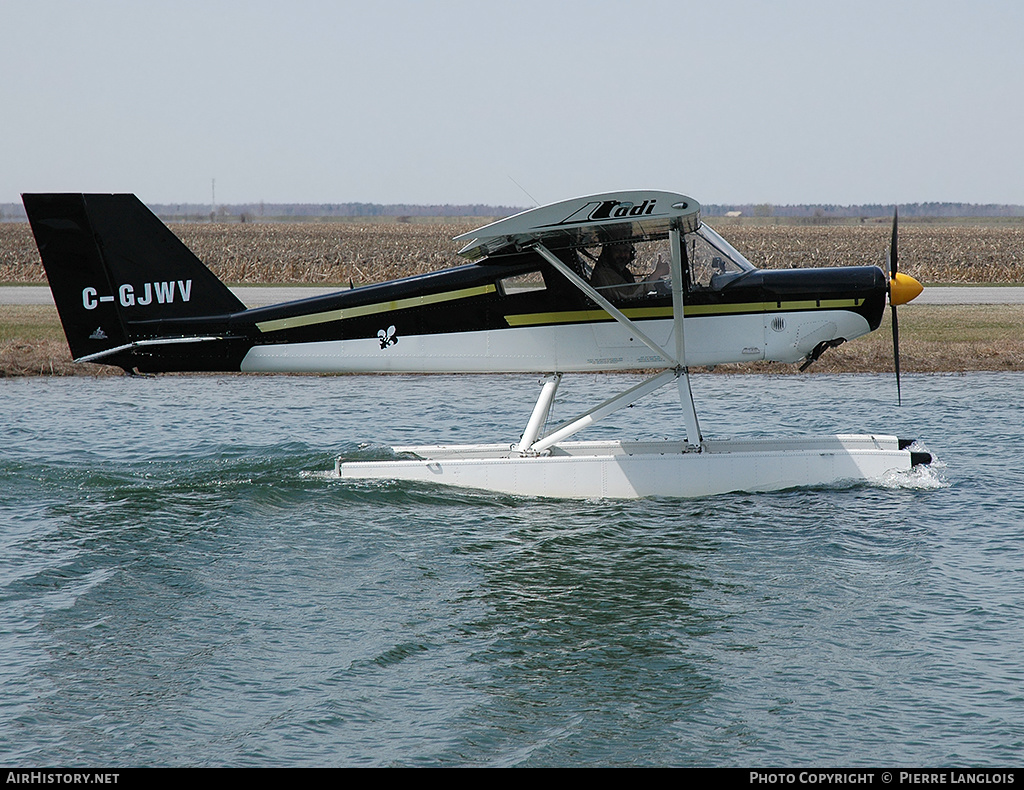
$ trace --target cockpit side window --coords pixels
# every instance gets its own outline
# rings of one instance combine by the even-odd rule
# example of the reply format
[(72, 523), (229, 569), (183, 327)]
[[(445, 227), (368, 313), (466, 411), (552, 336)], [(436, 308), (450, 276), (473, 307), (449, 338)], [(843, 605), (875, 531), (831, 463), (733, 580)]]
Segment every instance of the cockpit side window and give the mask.
[(497, 282), (502, 294), (506, 296), (530, 292), (541, 291), (545, 290), (547, 286), (540, 270), (535, 270), (503, 278)]
[(602, 245), (581, 250), (582, 255), (592, 267), (589, 278), (590, 284), (600, 293), (613, 302), (661, 297), (671, 294), (670, 277), (670, 253), (667, 239), (630, 240), (605, 239)]

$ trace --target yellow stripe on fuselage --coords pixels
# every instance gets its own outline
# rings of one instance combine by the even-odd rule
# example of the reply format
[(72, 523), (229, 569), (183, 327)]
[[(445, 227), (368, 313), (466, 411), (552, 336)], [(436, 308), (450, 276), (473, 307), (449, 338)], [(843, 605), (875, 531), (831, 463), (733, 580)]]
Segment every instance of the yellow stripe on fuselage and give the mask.
[[(743, 313), (772, 312), (824, 309), (840, 309), (857, 307), (862, 303), (862, 299), (833, 299), (829, 300), (815, 300), (709, 305), (685, 305), (684, 316), (691, 317), (725, 315)], [(585, 310), (506, 315), (505, 319), (511, 327), (570, 323), (582, 323), (614, 320), (602, 309)], [(673, 314), (672, 306), (663, 307), (627, 308), (622, 311), (629, 319), (642, 319), (671, 318)]]
[[(505, 319), (511, 327), (564, 323), (580, 323), (613, 320), (609, 314), (601, 309), (537, 313), (513, 315), (506, 315)], [(671, 318), (673, 314), (672, 306), (666, 307), (632, 308), (621, 311), (629, 318), (634, 319)]]
[(264, 333), (343, 320), (358, 317), (429, 305), (491, 293), (497, 290), (493, 283), (459, 290), (419, 296), (322, 312), (260, 322), (255, 325)]

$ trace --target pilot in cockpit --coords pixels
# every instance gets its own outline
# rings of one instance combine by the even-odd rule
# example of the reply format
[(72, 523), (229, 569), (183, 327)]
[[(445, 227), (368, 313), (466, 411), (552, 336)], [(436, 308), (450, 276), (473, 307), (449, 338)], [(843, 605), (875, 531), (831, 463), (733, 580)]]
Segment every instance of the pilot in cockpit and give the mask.
[(617, 299), (638, 298), (656, 290), (655, 283), (670, 274), (669, 264), (659, 257), (655, 268), (638, 282), (629, 266), (636, 258), (635, 246), (628, 241), (631, 236), (631, 226), (626, 224), (606, 229), (601, 232), (602, 250), (591, 275), (590, 282), (598, 291), (607, 297)]

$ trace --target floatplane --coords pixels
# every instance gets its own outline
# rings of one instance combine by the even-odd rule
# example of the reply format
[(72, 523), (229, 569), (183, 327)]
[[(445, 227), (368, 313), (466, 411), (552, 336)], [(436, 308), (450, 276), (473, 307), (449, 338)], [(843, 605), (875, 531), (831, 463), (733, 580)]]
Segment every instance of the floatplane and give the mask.
[[(684, 497), (881, 479), (893, 472), (932, 462), (927, 453), (912, 451), (910, 441), (883, 434), (741, 440), (707, 439), (701, 431), (690, 383), (689, 368), (761, 360), (809, 365), (829, 349), (879, 328), (887, 300), (891, 306), (897, 386), (899, 379), (897, 308), (922, 291), (919, 282), (897, 270), (897, 229), (895, 216), (887, 271), (875, 266), (760, 271), (701, 219), (699, 202), (684, 195), (660, 191), (632, 190), (585, 196), (528, 210), (457, 237), (465, 266), (281, 304), (248, 309), (135, 195), (25, 194), (23, 199), (74, 360), (119, 366), (127, 372), (226, 371), (293, 373), (544, 373), (537, 403), (517, 439), (497, 444), (394, 447), (395, 457), (378, 461), (336, 461), (339, 477), (414, 480), (522, 495), (583, 498)], [(676, 441), (570, 441), (583, 429), (664, 386), (675, 384), (683, 411)], [(655, 370), (639, 383), (559, 425), (546, 424), (560, 383), (567, 372)]]

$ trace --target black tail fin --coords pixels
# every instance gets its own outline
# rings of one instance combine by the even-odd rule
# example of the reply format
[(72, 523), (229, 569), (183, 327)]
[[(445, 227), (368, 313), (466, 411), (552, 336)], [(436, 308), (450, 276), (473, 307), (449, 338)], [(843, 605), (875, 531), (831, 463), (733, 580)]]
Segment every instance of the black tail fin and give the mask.
[(134, 194), (26, 194), (22, 197), (73, 357), (80, 360), (125, 345), (133, 340), (130, 323), (138, 321), (226, 315), (246, 308), (213, 274)]

